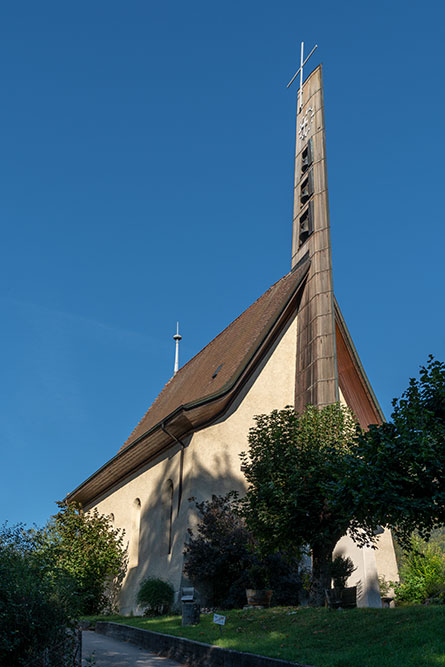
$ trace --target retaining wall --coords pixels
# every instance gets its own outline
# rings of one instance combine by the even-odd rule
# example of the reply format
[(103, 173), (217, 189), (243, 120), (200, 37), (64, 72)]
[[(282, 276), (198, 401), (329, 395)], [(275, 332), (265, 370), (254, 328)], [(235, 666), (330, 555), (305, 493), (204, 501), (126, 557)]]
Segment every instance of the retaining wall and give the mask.
[(160, 655), (168, 657), (191, 667), (311, 667), (302, 664), (263, 656), (226, 649), (179, 637), (150, 631), (118, 623), (100, 621), (96, 622), (96, 632), (123, 641), (130, 642)]

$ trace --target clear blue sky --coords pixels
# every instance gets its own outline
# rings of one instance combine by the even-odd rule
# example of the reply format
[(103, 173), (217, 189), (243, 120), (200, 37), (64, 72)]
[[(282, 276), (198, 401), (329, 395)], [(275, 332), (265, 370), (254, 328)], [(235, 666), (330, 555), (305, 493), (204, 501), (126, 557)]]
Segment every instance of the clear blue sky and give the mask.
[(172, 336), (178, 318), (182, 332), (181, 362), (191, 357), (290, 268), (291, 223), (296, 91), (285, 87), (298, 65), (300, 40), (320, 46), (311, 60), (311, 68), (323, 61), (335, 291), (360, 355), (384, 411), (389, 416), (392, 397), (398, 396), (430, 353), (445, 361), (443, 289), (444, 222), (443, 205), (445, 4), (438, 2), (316, 2), (241, 0), (223, 2), (164, 0), (52, 2), (31, 0), (3, 3), (0, 9), (0, 81), (1, 359), (0, 441), (1, 447), (0, 520), (44, 523), (64, 495), (115, 454), (172, 373), (174, 350)]

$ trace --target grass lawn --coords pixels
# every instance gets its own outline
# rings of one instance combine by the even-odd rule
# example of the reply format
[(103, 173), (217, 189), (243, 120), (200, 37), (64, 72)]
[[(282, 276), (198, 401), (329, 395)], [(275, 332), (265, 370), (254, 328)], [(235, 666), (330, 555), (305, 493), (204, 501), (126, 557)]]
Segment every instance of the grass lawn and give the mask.
[(357, 609), (341, 611), (331, 611), (323, 609), (280, 607), (262, 610), (232, 610), (222, 613), (226, 615), (226, 624), (220, 637), (219, 627), (212, 623), (213, 615), (201, 614), (201, 625), (182, 628), (180, 616), (168, 616), (153, 618), (110, 616), (106, 617), (86, 617), (90, 620), (106, 620), (123, 623), (149, 630), (180, 636), (226, 648), (255, 653), (321, 667), (430, 667), (445, 666), (445, 606), (414, 606), (392, 609)]

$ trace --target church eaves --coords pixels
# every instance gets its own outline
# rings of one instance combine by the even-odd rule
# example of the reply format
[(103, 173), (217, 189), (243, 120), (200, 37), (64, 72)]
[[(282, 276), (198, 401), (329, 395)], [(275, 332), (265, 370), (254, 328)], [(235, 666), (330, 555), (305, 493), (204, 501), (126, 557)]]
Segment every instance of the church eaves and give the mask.
[(76, 489), (67, 496), (67, 500), (88, 504), (165, 449), (173, 444), (173, 438), (181, 438), (215, 419), (226, 409), (276, 339), (285, 323), (297, 312), (302, 289), (310, 266), (310, 260), (304, 257), (299, 265), (271, 287), (256, 301), (172, 377), (117, 454)]

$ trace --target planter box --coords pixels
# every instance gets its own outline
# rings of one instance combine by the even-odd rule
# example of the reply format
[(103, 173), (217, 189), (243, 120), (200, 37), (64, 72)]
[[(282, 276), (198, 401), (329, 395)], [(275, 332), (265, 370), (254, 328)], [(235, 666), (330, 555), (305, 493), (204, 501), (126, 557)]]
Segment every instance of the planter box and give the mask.
[(247, 601), (249, 606), (269, 606), (272, 598), (273, 592), (272, 590), (262, 589), (246, 589), (246, 593)]
[(353, 608), (357, 607), (357, 587), (356, 586), (352, 587), (348, 587), (343, 589), (338, 589), (334, 588), (329, 591), (326, 591), (328, 606), (335, 609), (342, 608), (342, 609)]

